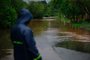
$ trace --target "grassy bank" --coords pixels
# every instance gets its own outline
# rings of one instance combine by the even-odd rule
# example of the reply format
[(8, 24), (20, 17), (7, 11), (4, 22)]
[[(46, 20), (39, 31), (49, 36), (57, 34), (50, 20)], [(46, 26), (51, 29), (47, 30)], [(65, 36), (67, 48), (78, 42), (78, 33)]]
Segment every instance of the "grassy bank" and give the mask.
[(72, 23), (73, 28), (74, 27), (81, 28), (85, 30), (90, 31), (90, 23), (86, 22), (81, 22), (83, 23)]
[(57, 20), (58, 20), (65, 25), (67, 24), (72, 26), (74, 28), (80, 28), (85, 30), (90, 31), (90, 22), (85, 21), (81, 22), (76, 22), (72, 23), (70, 19), (67, 18), (62, 15), (58, 17), (57, 16)]

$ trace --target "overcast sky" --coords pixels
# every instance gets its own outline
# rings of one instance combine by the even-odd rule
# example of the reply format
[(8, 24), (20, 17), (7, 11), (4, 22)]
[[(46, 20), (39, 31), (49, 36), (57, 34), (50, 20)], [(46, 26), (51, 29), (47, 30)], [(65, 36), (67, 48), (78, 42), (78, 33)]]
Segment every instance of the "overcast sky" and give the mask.
[[(23, 0), (27, 2), (30, 1), (44, 1), (42, 0)], [(48, 2), (52, 0), (46, 0)]]

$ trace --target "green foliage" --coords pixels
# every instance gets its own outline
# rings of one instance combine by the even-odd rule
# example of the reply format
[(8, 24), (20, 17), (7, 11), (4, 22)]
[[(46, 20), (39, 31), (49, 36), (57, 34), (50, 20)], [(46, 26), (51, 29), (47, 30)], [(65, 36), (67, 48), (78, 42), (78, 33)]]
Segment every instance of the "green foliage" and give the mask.
[(44, 4), (41, 2), (30, 2), (29, 7), (28, 7), (31, 12), (32, 13), (34, 18), (42, 18), (44, 16), (45, 10), (45, 4)]
[(54, 15), (52, 13), (51, 7), (48, 3), (48, 5), (46, 5), (45, 12), (44, 16), (46, 17)]
[(0, 0), (0, 27), (2, 28), (6, 28), (10, 27), (15, 23), (18, 13), (19, 10), (24, 7), (27, 6), (26, 3), (21, 0)]
[(84, 20), (82, 19), (87, 20), (88, 19), (89, 21), (90, 17), (89, 19), (90, 13), (90, 1), (88, 0), (52, 0), (51, 2), (52, 10), (56, 11), (55, 10), (58, 12), (56, 13), (60, 13), (58, 15), (62, 14), (67, 18), (71, 19), (71, 22), (82, 22), (79, 20)]
[(0, 24), (1, 22), (0, 26), (5, 28), (8, 27), (9, 27), (14, 23), (17, 16), (15, 15), (17, 15), (15, 9), (14, 9), (11, 7), (7, 7), (3, 9), (0, 9), (3, 11), (0, 11), (1, 15), (0, 13)]
[(52, 1), (48, 3), (47, 10), (46, 10), (48, 15), (51, 16), (55, 16), (58, 12), (59, 8), (59, 4), (60, 4), (59, 0), (52, 0)]
[(14, 9), (18, 12), (21, 8), (23, 8), (27, 7), (27, 4), (22, 0), (11, 0), (11, 4), (13, 8), (16, 8)]
[(1, 0), (0, 3), (1, 4), (0, 9), (0, 27), (2, 28), (6, 28), (11, 26), (12, 22), (15, 22), (16, 16), (16, 12), (14, 8), (12, 8), (11, 4), (11, 0)]

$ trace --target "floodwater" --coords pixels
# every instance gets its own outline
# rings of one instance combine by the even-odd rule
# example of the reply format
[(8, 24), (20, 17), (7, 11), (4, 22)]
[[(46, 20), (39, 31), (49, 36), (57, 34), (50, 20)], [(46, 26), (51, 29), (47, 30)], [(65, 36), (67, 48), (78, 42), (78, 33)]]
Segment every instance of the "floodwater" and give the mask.
[[(53, 19), (45, 19), (41, 20), (35, 20), (31, 21), (29, 25), (32, 29), (35, 37), (35, 40), (37, 44), (37, 46), (43, 58), (43, 60), (90, 60), (90, 53), (86, 53), (78, 51), (68, 49), (59, 47), (56, 47), (55, 45), (60, 42), (64, 41), (73, 40), (83, 42), (90, 42), (90, 36), (89, 31), (86, 31), (82, 29), (77, 28), (73, 28), (72, 26), (67, 25), (63, 26), (62, 24), (57, 21)], [(4, 55), (0, 55), (0, 56), (4, 57), (0, 60), (13, 60), (12, 55), (12, 46), (10, 41), (8, 32), (6, 32), (5, 35), (3, 35), (2, 38), (3, 39), (6, 41), (1, 41), (3, 40), (0, 41), (4, 43), (2, 45), (0, 42), (0, 47), (3, 46), (1, 47), (5, 47), (0, 49), (0, 50), (4, 52), (2, 54)], [(5, 51), (3, 50), (6, 50), (7, 48), (8, 53)], [(7, 36), (5, 37), (3, 37), (3, 36)], [(10, 47), (7, 47), (8, 46)]]

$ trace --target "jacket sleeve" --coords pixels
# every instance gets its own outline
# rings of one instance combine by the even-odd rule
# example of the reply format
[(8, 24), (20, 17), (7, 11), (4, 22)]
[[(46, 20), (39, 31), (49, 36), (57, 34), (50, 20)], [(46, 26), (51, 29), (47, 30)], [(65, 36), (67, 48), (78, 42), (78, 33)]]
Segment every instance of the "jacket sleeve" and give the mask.
[(32, 52), (32, 53), (34, 57), (35, 58), (36, 58), (40, 55), (36, 46), (36, 43), (34, 39), (33, 34), (31, 30), (27, 31), (26, 31), (24, 35), (25, 35), (25, 40), (27, 45), (30, 52)]

